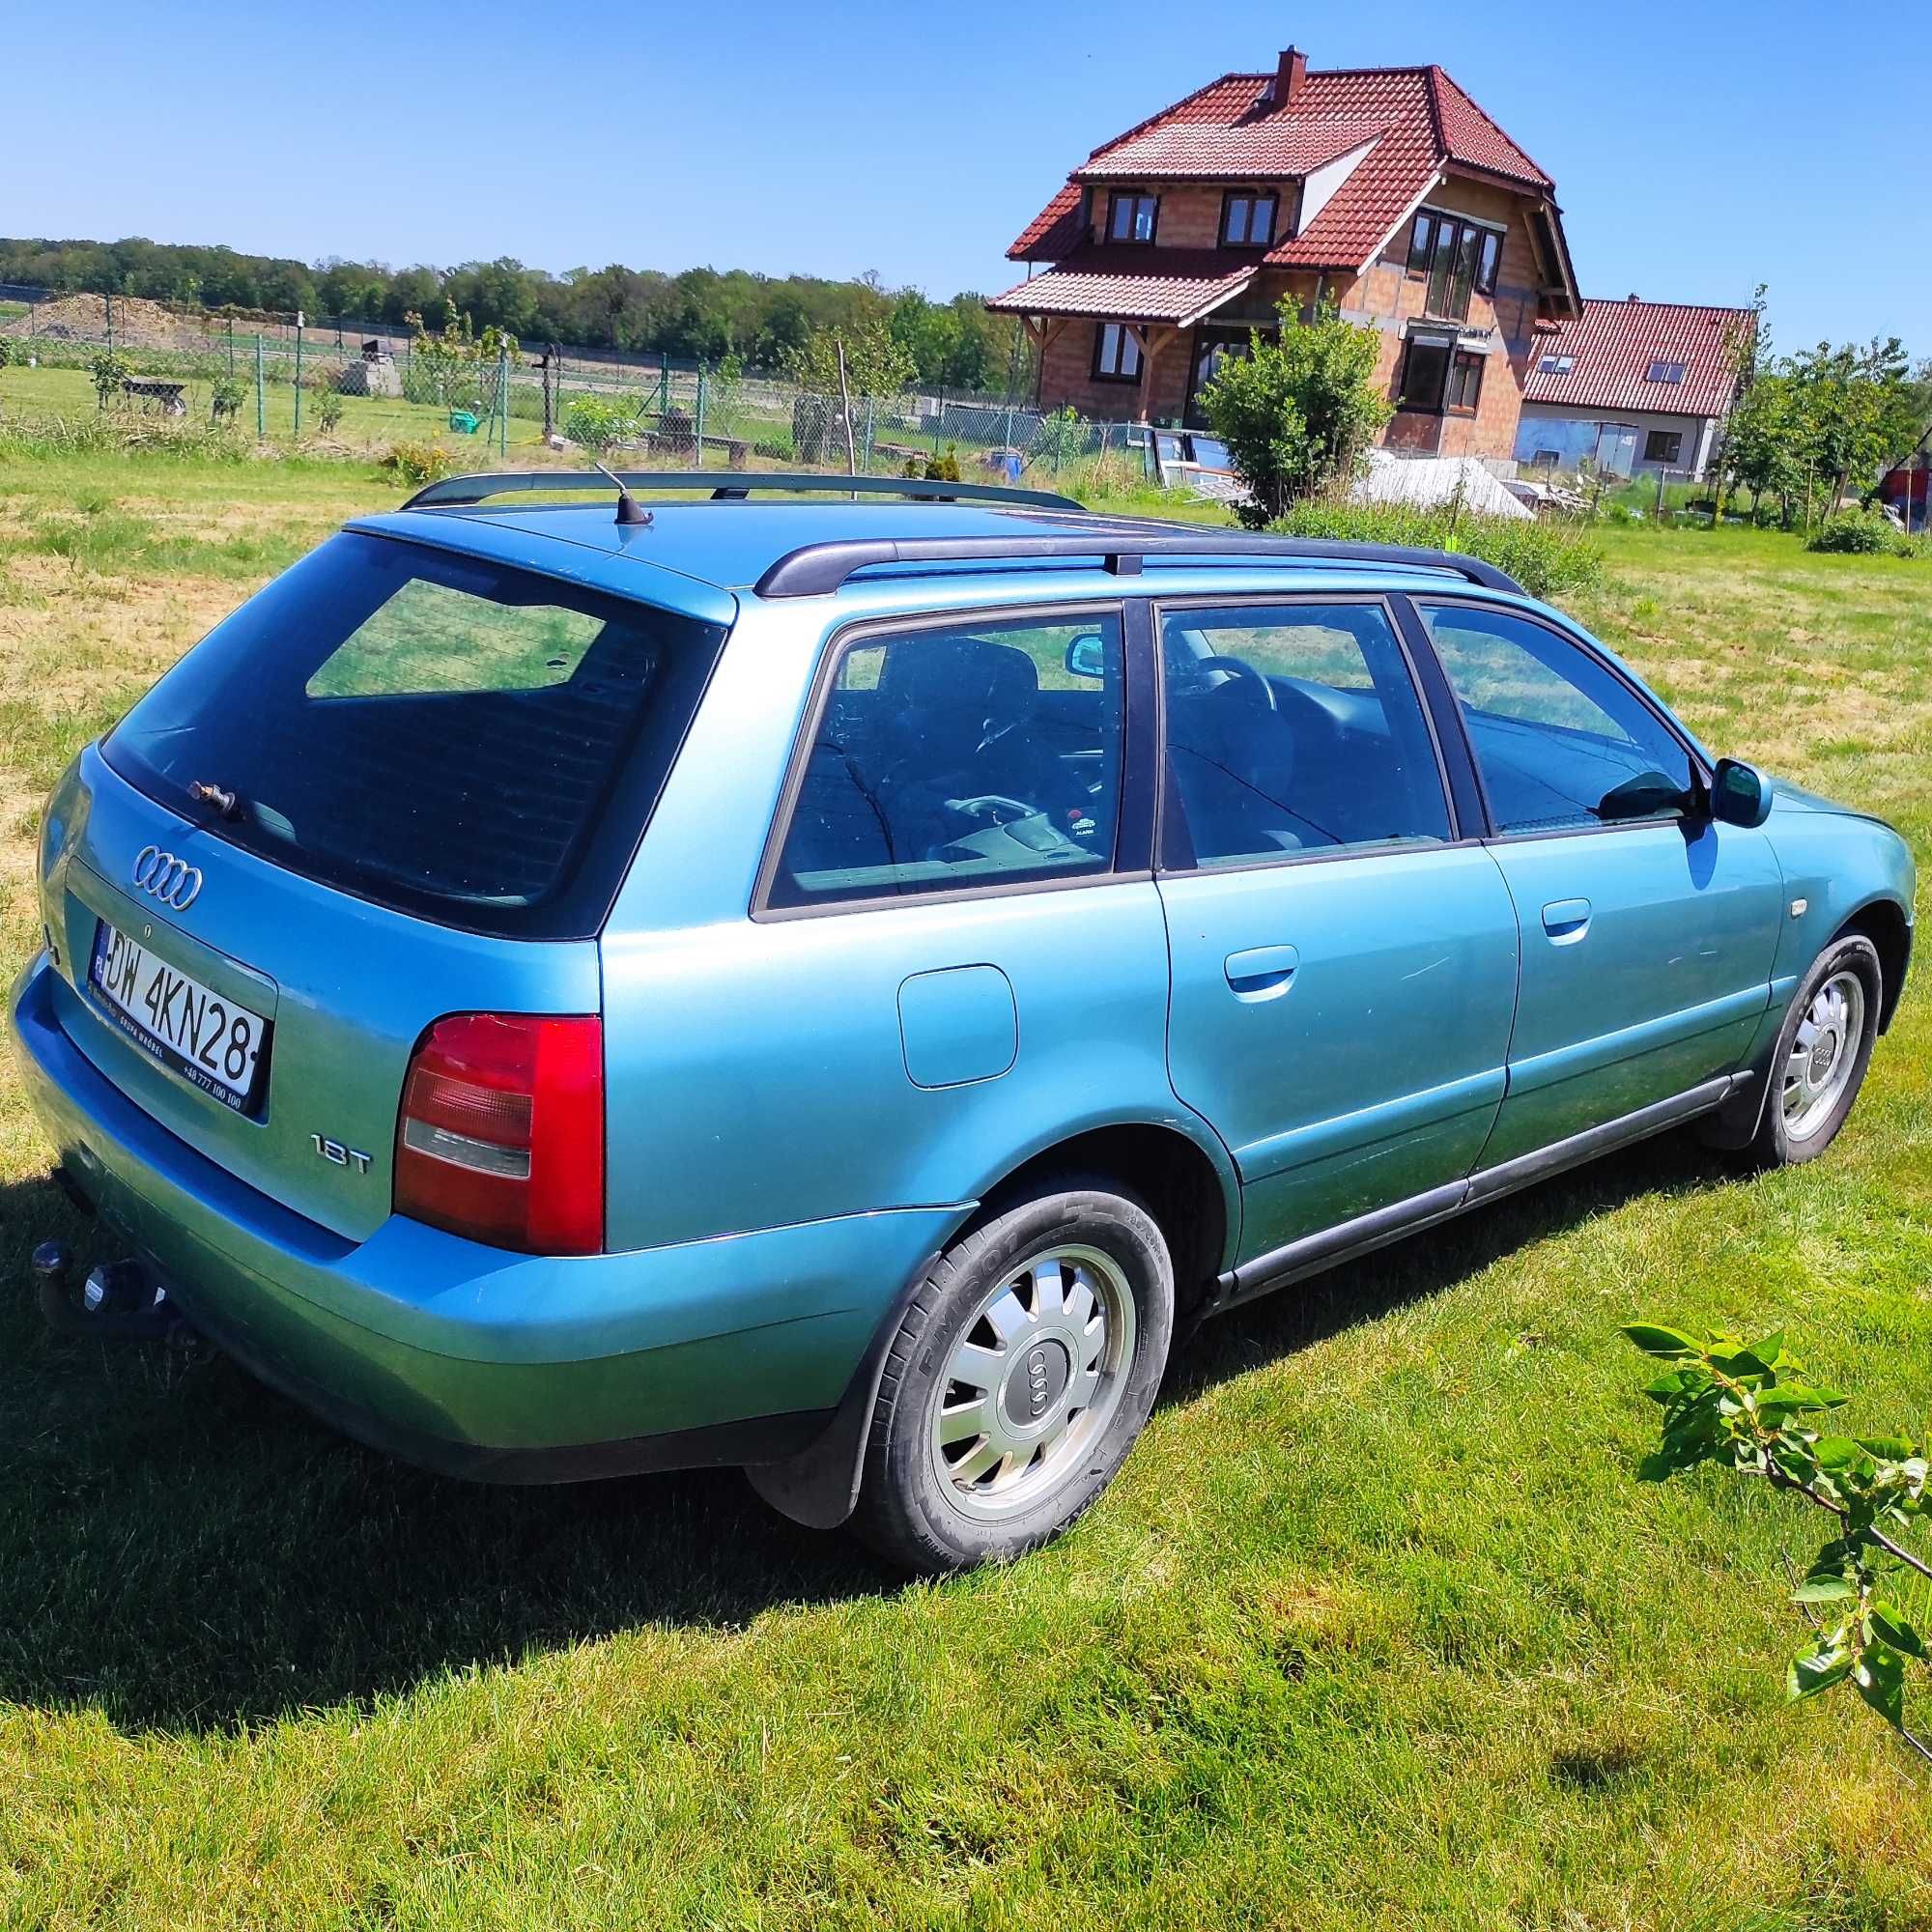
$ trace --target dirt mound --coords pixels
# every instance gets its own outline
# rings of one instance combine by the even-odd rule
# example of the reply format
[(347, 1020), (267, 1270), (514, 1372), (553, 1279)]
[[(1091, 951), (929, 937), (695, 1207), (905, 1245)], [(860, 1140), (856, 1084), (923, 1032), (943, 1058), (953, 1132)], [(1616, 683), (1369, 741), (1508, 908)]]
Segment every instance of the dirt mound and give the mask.
[[(110, 319), (107, 299), (98, 294), (81, 294), (51, 298), (0, 328), (10, 335), (85, 342), (103, 341)], [(156, 302), (139, 298), (113, 297), (111, 320), (116, 346), (156, 349), (185, 349), (200, 345), (201, 331)]]

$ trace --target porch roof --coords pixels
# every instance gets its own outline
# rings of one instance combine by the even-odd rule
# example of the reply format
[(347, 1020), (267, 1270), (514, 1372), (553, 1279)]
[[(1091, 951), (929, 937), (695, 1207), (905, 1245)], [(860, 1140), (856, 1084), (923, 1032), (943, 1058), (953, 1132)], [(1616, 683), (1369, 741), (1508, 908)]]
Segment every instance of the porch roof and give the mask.
[(1162, 250), (1158, 273), (1147, 267), (1149, 250), (1136, 251), (1137, 267), (1122, 267), (1105, 258), (1121, 252), (1095, 249), (1024, 282), (985, 302), (993, 312), (1056, 317), (1081, 317), (1189, 327), (1245, 291), (1262, 269), (1252, 260), (1230, 268), (1225, 257), (1210, 251)]

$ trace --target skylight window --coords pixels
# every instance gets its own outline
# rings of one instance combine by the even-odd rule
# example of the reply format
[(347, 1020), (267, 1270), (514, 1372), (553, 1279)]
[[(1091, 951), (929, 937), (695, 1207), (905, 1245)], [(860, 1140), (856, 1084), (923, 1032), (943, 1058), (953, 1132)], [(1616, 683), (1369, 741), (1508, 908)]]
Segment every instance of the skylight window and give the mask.
[(1681, 384), (1685, 379), (1687, 365), (1683, 362), (1661, 359), (1651, 361), (1648, 370), (1646, 380), (1652, 383)]
[(1575, 367), (1576, 357), (1572, 355), (1545, 355), (1539, 362), (1539, 373), (1546, 375), (1562, 375), (1570, 373)]

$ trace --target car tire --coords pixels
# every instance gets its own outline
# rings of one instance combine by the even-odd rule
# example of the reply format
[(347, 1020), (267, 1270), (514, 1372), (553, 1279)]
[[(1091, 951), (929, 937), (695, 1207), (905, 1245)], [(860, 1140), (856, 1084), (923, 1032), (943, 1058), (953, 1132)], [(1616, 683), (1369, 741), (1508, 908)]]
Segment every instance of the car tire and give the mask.
[(1750, 1153), (1764, 1167), (1797, 1166), (1821, 1154), (1837, 1134), (1859, 1095), (1875, 1041), (1883, 992), (1881, 962), (1873, 943), (1861, 934), (1848, 934), (1831, 943), (1806, 974), (1791, 1002), (1767, 1070), (1768, 1093)]
[(1111, 1181), (1065, 1176), (993, 1208), (944, 1252), (915, 1293), (888, 1352), (869, 1432), (853, 1529), (886, 1559), (914, 1574), (942, 1575), (1018, 1556), (1065, 1529), (1094, 1501), (1123, 1461), (1152, 1408), (1172, 1341), (1175, 1298), (1173, 1264), (1163, 1235), (1145, 1204)]

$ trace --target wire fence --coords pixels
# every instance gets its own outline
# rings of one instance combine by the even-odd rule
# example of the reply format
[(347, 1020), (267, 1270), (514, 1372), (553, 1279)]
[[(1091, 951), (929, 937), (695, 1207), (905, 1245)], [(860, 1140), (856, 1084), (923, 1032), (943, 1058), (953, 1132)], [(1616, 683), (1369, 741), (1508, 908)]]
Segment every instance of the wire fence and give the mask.
[(0, 308), (7, 365), (0, 368), (0, 413), (68, 415), (108, 410), (229, 429), (270, 443), (380, 451), (398, 443), (441, 443), (461, 468), (471, 449), (507, 457), (520, 445), (577, 443), (608, 461), (744, 469), (781, 468), (1086, 486), (1126, 490), (1162, 475), (1162, 450), (1147, 425), (1038, 411), (1015, 399), (952, 395), (936, 389), (847, 398), (735, 368), (525, 344), (514, 351), (388, 330), (231, 318), (90, 295)]

